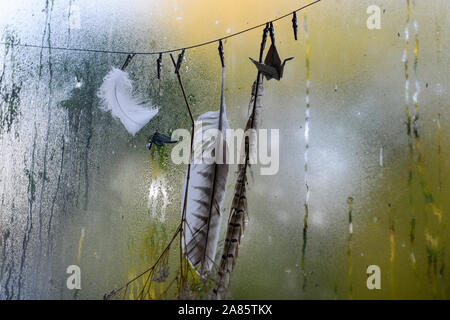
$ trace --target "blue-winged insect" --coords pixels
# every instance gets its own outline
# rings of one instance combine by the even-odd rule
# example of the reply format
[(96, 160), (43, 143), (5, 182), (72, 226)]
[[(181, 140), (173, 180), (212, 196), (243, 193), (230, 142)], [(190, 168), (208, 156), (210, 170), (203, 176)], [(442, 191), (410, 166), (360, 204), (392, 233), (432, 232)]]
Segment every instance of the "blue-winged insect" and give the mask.
[(172, 140), (171, 137), (168, 136), (159, 132), (156, 130), (152, 137), (149, 138), (147, 143), (146, 146), (149, 150), (150, 150), (153, 144), (160, 146), (164, 145), (166, 143), (175, 143), (179, 142), (176, 140)]

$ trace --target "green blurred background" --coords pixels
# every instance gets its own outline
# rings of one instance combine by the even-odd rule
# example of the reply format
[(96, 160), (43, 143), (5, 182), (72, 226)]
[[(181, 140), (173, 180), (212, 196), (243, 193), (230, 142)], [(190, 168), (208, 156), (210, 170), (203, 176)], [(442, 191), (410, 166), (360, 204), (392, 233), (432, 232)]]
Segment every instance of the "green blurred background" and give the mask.
[[(257, 166), (249, 183), (249, 220), (231, 283), (231, 293), (234, 299), (438, 299), (449, 298), (448, 209), (450, 205), (449, 152), (450, 138), (449, 117), (449, 2), (445, 0), (387, 1), (325, 0), (299, 13), (299, 41), (294, 41), (290, 17), (274, 23), (277, 46), (282, 57), (295, 56), (287, 65), (283, 80), (266, 82), (262, 128), (280, 129), (280, 171), (275, 176), (259, 176)], [(187, 46), (224, 36), (288, 13), (304, 5), (305, 1), (282, 0), (212, 1), (129, 1), (84, 0), (14, 1), (0, 0), (0, 24), (2, 41), (10, 44), (0, 46), (0, 299), (98, 299), (152, 265), (170, 239), (179, 222), (181, 187), (186, 168), (170, 161), (171, 146), (148, 152), (144, 142), (156, 129), (166, 133), (177, 128), (191, 128), (169, 55), (164, 56), (160, 98), (156, 76), (156, 56), (136, 56), (127, 69), (137, 91), (161, 107), (159, 114), (135, 138), (129, 135), (119, 122), (99, 110), (96, 93), (111, 66), (121, 66), (127, 55), (79, 52), (19, 47), (16, 43), (126, 51), (150, 51)], [(258, 57), (261, 32), (260, 28), (225, 41), (227, 115), (232, 128), (244, 128), (251, 86), (257, 71), (247, 57)], [(220, 63), (215, 44), (187, 51), (181, 72), (194, 116), (218, 108), (220, 100)], [(305, 268), (301, 269), (305, 191), (304, 160), (305, 144), (306, 40), (305, 25), (309, 33), (311, 106), (308, 182), (310, 186), (309, 212)], [(419, 145), (413, 134), (407, 136), (405, 108), (405, 64), (402, 60), (408, 28), (409, 111), (414, 114), (414, 95), (417, 91)], [(73, 264), (82, 267), (82, 290), (71, 291), (66, 288), (66, 267)], [(366, 269), (370, 264), (381, 267), (381, 290), (368, 290)], [(366, 25), (369, 5), (381, 7), (381, 30), (369, 30)], [(222, 219), (228, 218), (236, 170), (231, 168)], [(353, 234), (349, 242), (348, 197), (353, 197)], [(174, 246), (170, 256), (171, 277), (176, 276), (178, 247)], [(70, 28), (69, 12), (80, 12), (80, 28)], [(133, 299), (141, 283), (136, 283), (125, 298)], [(222, 224), (218, 256), (221, 252), (226, 224)], [(415, 217), (415, 240), (411, 242), (411, 224)], [(155, 287), (155, 297), (165, 289), (165, 284)]]

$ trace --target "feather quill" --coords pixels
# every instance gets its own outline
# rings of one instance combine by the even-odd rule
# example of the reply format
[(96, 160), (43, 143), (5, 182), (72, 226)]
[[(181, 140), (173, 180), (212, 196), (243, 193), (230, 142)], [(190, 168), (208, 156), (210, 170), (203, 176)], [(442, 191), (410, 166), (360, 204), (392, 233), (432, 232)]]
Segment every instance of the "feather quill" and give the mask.
[[(217, 275), (216, 285), (213, 291), (215, 297), (220, 299), (224, 297), (230, 281), (230, 276), (236, 262), (238, 255), (240, 241), (245, 229), (245, 223), (248, 213), (248, 208), (246, 194), (247, 172), (249, 156), (252, 149), (251, 145), (256, 143), (254, 134), (247, 135), (244, 144), (246, 161), (238, 166), (238, 175), (235, 187), (234, 197), (232, 203), (223, 252)], [(255, 81), (252, 87), (252, 93), (249, 105), (253, 110), (247, 122), (246, 131), (251, 129), (255, 130), (259, 128), (261, 122), (262, 104), (262, 97), (264, 93), (263, 78), (261, 75), (259, 81)]]
[(110, 111), (113, 117), (120, 119), (120, 120), (130, 134), (134, 136), (139, 131), (158, 113), (159, 109), (150, 103), (143, 103), (141, 98), (132, 94), (133, 88), (132, 83), (127, 72), (121, 70), (114, 67), (105, 77), (103, 82), (97, 94), (101, 101), (100, 108), (104, 111)]
[[(229, 167), (225, 159), (221, 159), (221, 155), (225, 158), (226, 154), (222, 148), (226, 146), (226, 131), (229, 127), (224, 100), (224, 68), (222, 68), (222, 78), (221, 103), (219, 111), (212, 111), (202, 114), (197, 121), (202, 121), (203, 126), (194, 133), (194, 141), (199, 141), (204, 152), (191, 161), (186, 205), (183, 226), (183, 251), (190, 264), (202, 276), (211, 271), (213, 265), (216, 252), (221, 220), (221, 207), (224, 197)], [(207, 130), (214, 128), (223, 133), (217, 136), (213, 143), (208, 139), (202, 138)], [(181, 213), (183, 218), (183, 210), (185, 201), (187, 178), (187, 173), (182, 191)], [(204, 161), (211, 157), (212, 149), (214, 154), (213, 161)]]

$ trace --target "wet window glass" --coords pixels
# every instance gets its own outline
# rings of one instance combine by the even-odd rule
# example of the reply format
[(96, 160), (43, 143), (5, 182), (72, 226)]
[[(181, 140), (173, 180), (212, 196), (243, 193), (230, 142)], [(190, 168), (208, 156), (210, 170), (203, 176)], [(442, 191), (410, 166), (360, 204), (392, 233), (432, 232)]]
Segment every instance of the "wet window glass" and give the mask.
[[(183, 210), (187, 163), (174, 161), (174, 150), (190, 138), (173, 134), (178, 129), (193, 130), (187, 102), (195, 120), (212, 110), (209, 120), (234, 129), (245, 129), (253, 114), (256, 121), (249, 124), (268, 131), (258, 137), (259, 147), (265, 139), (267, 149), (257, 153), (258, 161), (246, 169), (245, 194), (247, 216), (232, 221), (245, 225), (223, 295), (239, 299), (340, 299), (447, 298), (450, 293), (448, 274), (450, 165), (449, 90), (449, 1), (321, 1), (296, 13), (296, 41), (291, 12), (312, 1), (212, 1), (202, 0), (182, 1), (56, 0), (0, 1), (0, 299), (103, 299), (171, 299), (179, 297), (206, 298), (213, 290), (227, 245), (240, 239), (228, 235), (230, 211), (238, 214), (245, 204), (233, 201), (242, 168), (236, 161), (226, 167), (192, 168), (193, 183), (212, 175), (217, 187), (211, 188), (221, 206), (211, 205), (216, 227), (206, 238), (214, 248), (201, 244), (195, 250), (207, 247), (208, 263), (204, 263), (206, 253), (180, 254), (179, 228)], [(179, 60), (180, 51), (160, 54), (144, 54), (193, 46), (223, 37), (224, 83), (217, 42), (187, 49)], [(260, 48), (265, 22), (285, 16), (267, 29), (265, 51), (260, 61)], [(138, 119), (121, 114), (121, 103), (137, 105)], [(232, 37), (224, 38), (261, 23), (260, 27)], [(108, 73), (121, 81), (105, 84)], [(207, 268), (209, 284), (200, 278)], [(107, 110), (113, 104), (119, 115)], [(260, 80), (251, 89), (261, 69)], [(178, 75), (173, 71), (178, 62)]]

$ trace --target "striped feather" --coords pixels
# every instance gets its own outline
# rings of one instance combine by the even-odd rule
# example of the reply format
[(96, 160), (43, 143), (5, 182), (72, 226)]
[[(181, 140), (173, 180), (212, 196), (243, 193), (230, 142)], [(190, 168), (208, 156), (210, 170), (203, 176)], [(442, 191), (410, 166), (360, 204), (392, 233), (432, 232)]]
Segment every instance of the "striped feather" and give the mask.
[[(231, 273), (235, 265), (238, 255), (241, 238), (245, 230), (245, 223), (248, 213), (248, 207), (246, 195), (247, 171), (249, 164), (249, 158), (252, 147), (256, 142), (254, 134), (245, 139), (245, 156), (247, 160), (244, 164), (240, 164), (238, 168), (238, 175), (235, 187), (235, 192), (232, 203), (232, 207), (230, 213), (224, 247), (216, 279), (216, 285), (213, 291), (216, 298), (220, 299), (227, 295), (226, 290), (229, 286)], [(252, 94), (248, 109), (255, 110), (250, 115), (246, 127), (246, 131), (251, 129), (255, 130), (258, 129), (261, 123), (262, 103), (262, 97), (264, 93), (263, 79), (261, 76), (258, 86), (258, 90), (256, 90), (256, 80), (252, 87)]]
[[(220, 210), (224, 198), (229, 167), (226, 161), (220, 161), (220, 155), (226, 155), (224, 151), (220, 152), (226, 145), (226, 131), (229, 127), (223, 95), (224, 81), (224, 69), (222, 69), (222, 89), (220, 110), (207, 112), (201, 115), (197, 120), (202, 122), (203, 126), (194, 132), (194, 144), (196, 148), (201, 147), (201, 151), (191, 162), (186, 205), (185, 218), (183, 222), (183, 251), (190, 264), (202, 276), (211, 271), (213, 265), (216, 252), (221, 221), (221, 214)], [(206, 134), (208, 129), (218, 129), (224, 134), (215, 136), (214, 143)], [(182, 217), (186, 193), (187, 173), (182, 191)], [(214, 157), (211, 156), (211, 150), (214, 150)]]

